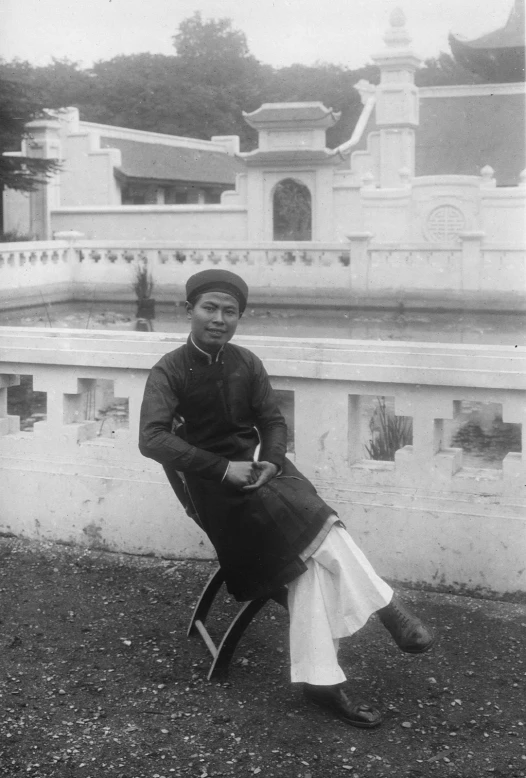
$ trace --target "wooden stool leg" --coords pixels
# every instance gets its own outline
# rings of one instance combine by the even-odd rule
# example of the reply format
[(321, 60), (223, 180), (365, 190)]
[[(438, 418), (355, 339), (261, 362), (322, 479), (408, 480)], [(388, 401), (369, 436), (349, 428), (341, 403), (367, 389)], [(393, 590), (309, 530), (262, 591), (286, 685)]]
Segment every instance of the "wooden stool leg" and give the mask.
[(224, 677), (227, 673), (229, 664), (239, 641), (247, 627), (255, 616), (264, 606), (268, 601), (268, 597), (247, 602), (242, 606), (226, 632), (219, 646), (207, 676), (208, 680)]
[(187, 636), (195, 635), (198, 630), (196, 626), (196, 620), (204, 624), (215, 597), (224, 581), (224, 575), (219, 567), (209, 579), (197, 602), (192, 615), (187, 632)]

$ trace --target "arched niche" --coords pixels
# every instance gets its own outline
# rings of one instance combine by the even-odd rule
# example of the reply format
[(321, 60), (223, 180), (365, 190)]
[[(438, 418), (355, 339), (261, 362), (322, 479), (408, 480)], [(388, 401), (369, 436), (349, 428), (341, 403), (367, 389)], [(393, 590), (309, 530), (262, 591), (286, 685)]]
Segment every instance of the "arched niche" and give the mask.
[(310, 189), (304, 184), (292, 178), (287, 178), (278, 182), (274, 189), (272, 202), (273, 212), (273, 240), (280, 241), (312, 241), (312, 201)]

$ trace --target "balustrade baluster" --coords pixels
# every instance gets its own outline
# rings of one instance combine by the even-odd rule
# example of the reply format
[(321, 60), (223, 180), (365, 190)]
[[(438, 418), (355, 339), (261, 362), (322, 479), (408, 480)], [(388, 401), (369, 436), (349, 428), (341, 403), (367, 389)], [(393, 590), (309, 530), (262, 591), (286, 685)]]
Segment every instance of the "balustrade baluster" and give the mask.
[(33, 391), (42, 391), (47, 393), (47, 416), (46, 421), (34, 423), (34, 435), (51, 441), (59, 439), (62, 441), (76, 443), (88, 438), (93, 437), (96, 433), (96, 422), (84, 419), (82, 396), (93, 387), (94, 380), (79, 378), (74, 371), (60, 370), (56, 371), (45, 369), (34, 372), (33, 385)]
[(20, 428), (20, 420), (18, 416), (7, 415), (7, 391), (9, 387), (20, 385), (20, 376), (9, 374), (0, 374), (0, 436), (18, 432)]
[(522, 491), (526, 483), (526, 404), (520, 396), (510, 397), (503, 404), (503, 422), (521, 424), (521, 453), (508, 453), (503, 460), (503, 465), (504, 487), (506, 492), (512, 494)]
[(430, 488), (439, 488), (461, 467), (461, 451), (444, 446), (444, 419), (453, 419), (453, 401), (451, 397), (428, 387), (410, 388), (395, 396), (396, 414), (413, 417), (413, 444), (397, 451), (395, 456), (396, 470), (402, 480), (407, 484), (418, 482), (425, 484)]

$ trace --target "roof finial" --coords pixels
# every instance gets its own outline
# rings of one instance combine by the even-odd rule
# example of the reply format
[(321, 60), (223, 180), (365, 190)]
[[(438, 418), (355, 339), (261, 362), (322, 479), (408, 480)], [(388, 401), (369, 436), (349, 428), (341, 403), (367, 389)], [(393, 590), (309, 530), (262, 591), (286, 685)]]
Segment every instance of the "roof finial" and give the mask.
[(391, 13), (389, 18), (390, 26), (394, 28), (401, 27), (405, 27), (406, 21), (406, 17), (404, 12), (402, 8), (396, 6)]
[(411, 41), (411, 38), (406, 29), (406, 17), (403, 9), (399, 7), (395, 7), (391, 13), (389, 19), (389, 27), (384, 36), (384, 40), (388, 47), (393, 48), (403, 48), (408, 46)]

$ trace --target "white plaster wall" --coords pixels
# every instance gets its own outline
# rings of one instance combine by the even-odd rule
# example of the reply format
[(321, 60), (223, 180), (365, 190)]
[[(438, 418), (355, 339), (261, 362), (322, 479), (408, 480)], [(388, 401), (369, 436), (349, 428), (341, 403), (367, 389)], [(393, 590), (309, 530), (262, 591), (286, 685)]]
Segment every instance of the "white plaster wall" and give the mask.
[(15, 231), (22, 235), (31, 235), (30, 206), (30, 198), (28, 193), (20, 192), (9, 189), (5, 189), (2, 194), (3, 200), (4, 228), (4, 232)]
[(526, 186), (514, 188), (491, 189), (483, 191), (481, 206), (481, 228), (484, 232), (488, 242), (493, 243), (503, 241), (520, 245), (526, 245)]
[(123, 206), (116, 208), (109, 207), (63, 208), (52, 211), (51, 222), (53, 233), (72, 230), (81, 232), (87, 239), (140, 241), (145, 240), (194, 240), (242, 241), (247, 239), (247, 217), (245, 208), (216, 205), (200, 206), (182, 206)]
[(410, 215), (410, 189), (384, 190), (378, 190), (362, 188), (361, 194), (363, 213), (363, 231), (371, 233), (375, 242), (380, 243), (394, 243), (407, 241), (411, 226)]
[(99, 149), (99, 137), (93, 133), (84, 132), (67, 135), (63, 138), (64, 158), (63, 167), (60, 176), (60, 207), (83, 205), (95, 206), (100, 205), (120, 205), (121, 200), (120, 189), (115, 179), (114, 168), (121, 166), (121, 155), (118, 149)]

